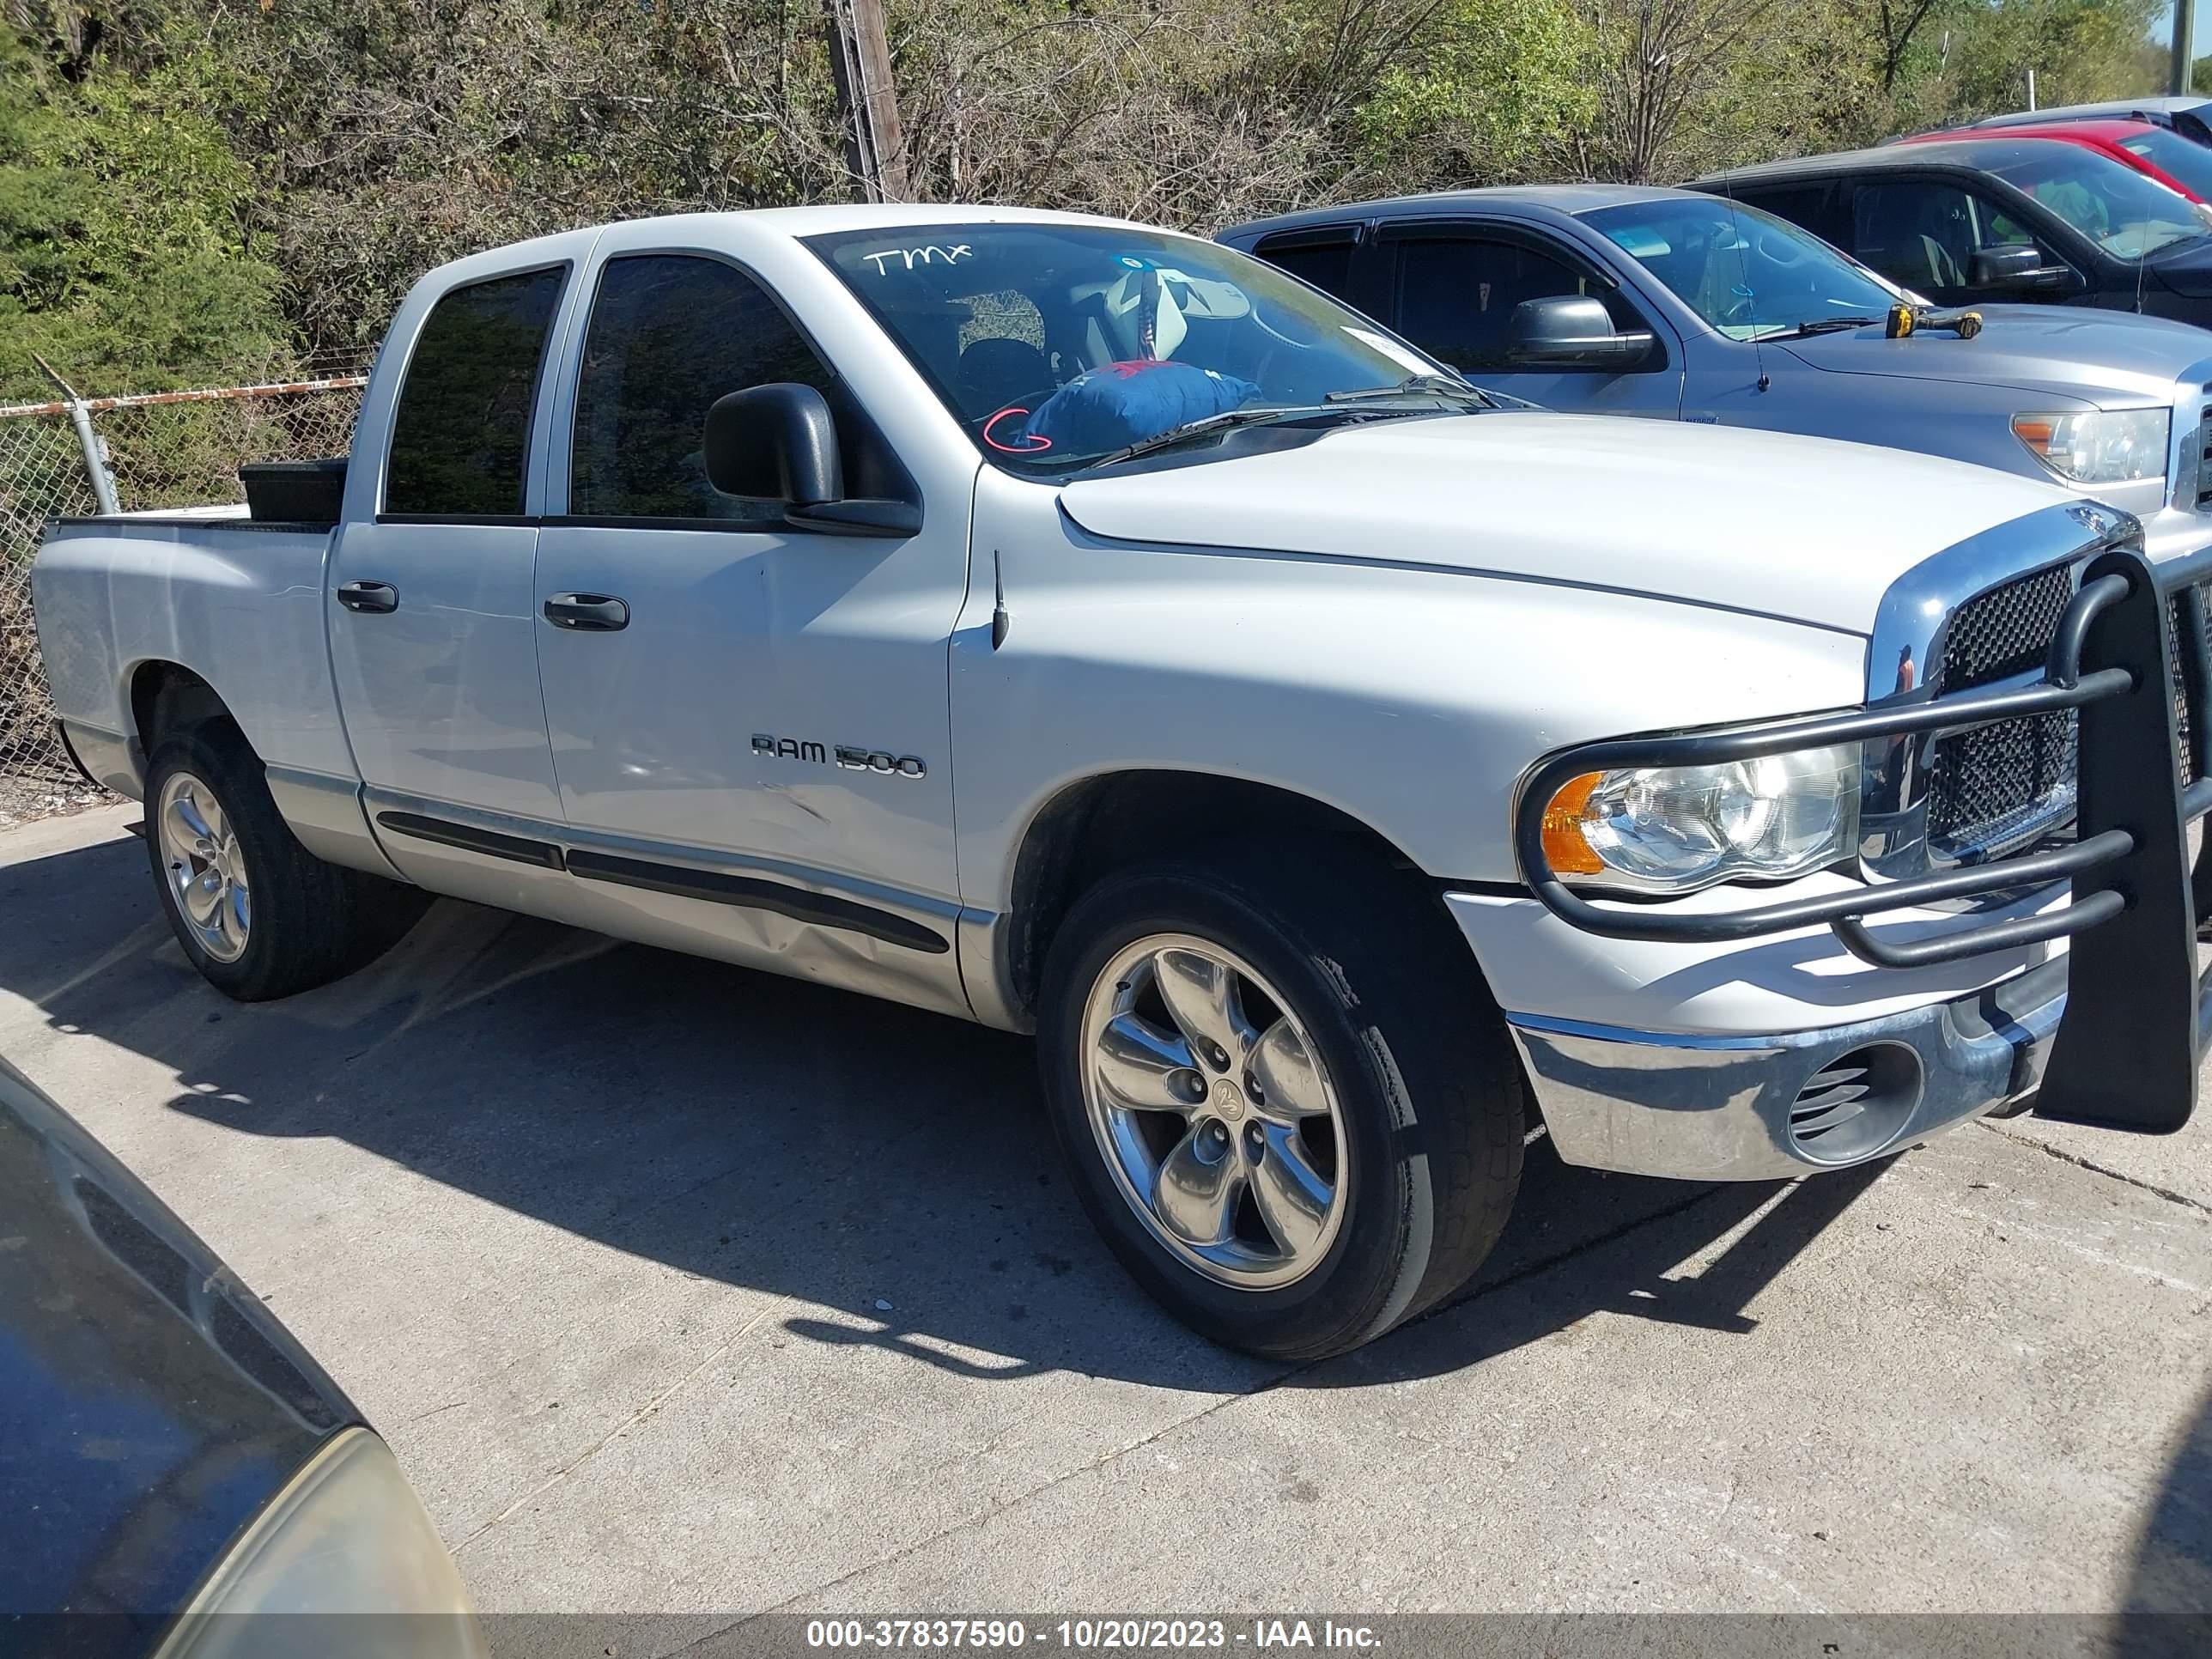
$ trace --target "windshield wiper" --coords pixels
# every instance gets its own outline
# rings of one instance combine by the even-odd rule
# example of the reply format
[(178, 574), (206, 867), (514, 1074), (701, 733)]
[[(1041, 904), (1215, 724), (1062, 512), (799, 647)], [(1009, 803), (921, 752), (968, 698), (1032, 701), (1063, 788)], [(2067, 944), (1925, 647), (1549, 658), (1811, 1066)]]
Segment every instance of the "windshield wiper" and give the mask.
[(1084, 463), (1084, 471), (1094, 470), (1166, 449), (1214, 432), (1280, 420), (1324, 416), (1340, 412), (1326, 405), (1266, 405), (1241, 407), (1189, 421)]
[(1451, 401), (1487, 408), (1500, 407), (1495, 399), (1471, 384), (1444, 375), (1425, 373), (1416, 374), (1394, 386), (1358, 388), (1326, 393), (1323, 402), (1334, 405), (1391, 401), (1417, 396), (1437, 396)]
[(1194, 419), (1085, 463), (1084, 471), (1094, 470), (1166, 449), (1214, 432), (1274, 422), (1340, 416), (1349, 418), (1374, 418), (1377, 412), (1368, 406), (1433, 396), (1462, 406), (1500, 407), (1492, 398), (1470, 385), (1439, 375), (1419, 374), (1395, 386), (1352, 389), (1325, 394), (1323, 402), (1316, 404), (1246, 406)]
[(1864, 316), (1841, 316), (1810, 319), (1789, 328), (1754, 337), (1761, 340), (1769, 340), (1808, 337), (1881, 325), (1884, 319)]

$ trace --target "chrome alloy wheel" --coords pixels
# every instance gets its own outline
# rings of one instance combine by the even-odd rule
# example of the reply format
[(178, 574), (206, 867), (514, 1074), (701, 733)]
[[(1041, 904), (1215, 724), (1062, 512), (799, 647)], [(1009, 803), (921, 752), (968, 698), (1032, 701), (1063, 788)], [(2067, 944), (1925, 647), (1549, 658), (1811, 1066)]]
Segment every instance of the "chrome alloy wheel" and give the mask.
[(1273, 1289), (1301, 1279), (1324, 1259), (1341, 1224), (1348, 1188), (1345, 1121), (1316, 1047), (1279, 994), (1248, 964), (1219, 945), (1191, 936), (1163, 933), (1137, 940), (1113, 957), (1093, 985), (1085, 1009), (1082, 1083), (1090, 1124), (1118, 1188), (1148, 1230), (1181, 1259), (1212, 1279), (1241, 1289)]
[(163, 864), (180, 913), (208, 957), (226, 963), (237, 960), (247, 948), (251, 923), (250, 894), (245, 864), (234, 830), (212, 789), (191, 772), (179, 771), (169, 775), (161, 792), (154, 820)]

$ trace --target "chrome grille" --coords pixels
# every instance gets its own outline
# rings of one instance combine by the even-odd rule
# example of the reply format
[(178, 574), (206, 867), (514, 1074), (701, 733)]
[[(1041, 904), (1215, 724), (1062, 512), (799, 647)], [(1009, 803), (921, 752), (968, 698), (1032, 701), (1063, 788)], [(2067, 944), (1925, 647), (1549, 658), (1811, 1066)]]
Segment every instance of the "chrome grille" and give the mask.
[[(2006, 848), (2055, 827), (2075, 774), (2077, 729), (2076, 715), (2069, 712), (2008, 721), (1939, 738), (1929, 750), (1927, 780), (1927, 833), (1937, 851), (1954, 860)], [(2042, 665), (2075, 584), (2075, 570), (2063, 564), (2005, 583), (1965, 602), (1952, 617), (1929, 687), (1938, 694), (1972, 689), (2033, 672)], [(2198, 686), (2188, 595), (2177, 592), (2167, 605), (2168, 648), (2176, 669), (2172, 688), (2179, 780), (2187, 786), (2197, 777), (2196, 732), (2206, 689)], [(2212, 644), (2212, 605), (2205, 605), (2200, 627)]]
[[(2202, 409), (2200, 422), (2189, 441), (2197, 456), (2195, 504), (2199, 511), (2212, 510), (2212, 402)], [(2177, 480), (2177, 495), (2179, 491), (2179, 480)]]
[[(2195, 762), (2191, 688), (2194, 672), (2184, 649), (2189, 620), (2185, 594), (2177, 593), (2166, 603), (2166, 626), (2169, 656), (2176, 667), (2172, 689), (2177, 736), (2177, 754), (2181, 783), (2185, 787), (2195, 781)], [(2207, 617), (2212, 619), (2212, 610), (2207, 610)]]
[[(1931, 840), (1946, 851), (1995, 846), (2033, 828), (2074, 775), (2077, 718), (2069, 711), (2002, 723), (1942, 738), (1932, 744), (1928, 781), (1928, 831)], [(1999, 586), (1967, 600), (1952, 615), (1929, 687), (1938, 695), (1972, 689), (2033, 672), (2043, 664), (2074, 586), (2074, 568), (2063, 563)]]

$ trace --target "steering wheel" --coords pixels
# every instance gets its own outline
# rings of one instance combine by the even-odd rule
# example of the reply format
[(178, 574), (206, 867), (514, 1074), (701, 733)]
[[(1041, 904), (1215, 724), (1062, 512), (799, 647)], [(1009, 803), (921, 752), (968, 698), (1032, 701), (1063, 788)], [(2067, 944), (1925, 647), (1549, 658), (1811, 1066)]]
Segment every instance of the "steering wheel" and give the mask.
[(1296, 350), (1305, 351), (1313, 349), (1317, 343), (1310, 341), (1301, 342), (1275, 328), (1266, 320), (1257, 302), (1250, 302), (1248, 316), (1261, 331), (1283, 345)]
[(1753, 239), (1753, 246), (1772, 265), (1785, 271), (1805, 265), (1809, 257), (1805, 248), (1788, 239), (1762, 229)]

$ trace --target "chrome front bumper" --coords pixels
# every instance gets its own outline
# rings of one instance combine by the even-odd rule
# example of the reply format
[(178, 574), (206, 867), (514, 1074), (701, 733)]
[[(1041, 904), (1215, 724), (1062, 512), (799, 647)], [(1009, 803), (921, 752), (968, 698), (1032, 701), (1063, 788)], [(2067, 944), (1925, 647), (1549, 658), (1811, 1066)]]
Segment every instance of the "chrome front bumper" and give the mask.
[(1752, 1181), (1788, 1177), (1866, 1161), (2020, 1099), (2037, 1089), (2066, 1004), (2066, 960), (2063, 956), (1984, 991), (1864, 1023), (1765, 1036), (1705, 1036), (1641, 1032), (1527, 1015), (1508, 1017), (1553, 1145), (1565, 1163), (1643, 1175), (1709, 1181)]

